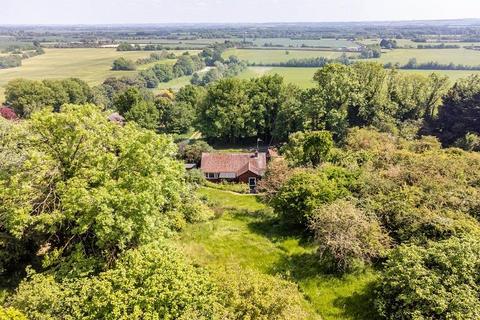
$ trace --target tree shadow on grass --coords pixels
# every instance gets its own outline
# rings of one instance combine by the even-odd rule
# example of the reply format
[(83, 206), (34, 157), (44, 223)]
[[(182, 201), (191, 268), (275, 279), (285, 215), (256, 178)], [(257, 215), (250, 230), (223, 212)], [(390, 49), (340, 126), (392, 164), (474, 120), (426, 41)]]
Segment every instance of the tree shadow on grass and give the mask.
[(248, 226), (249, 230), (255, 233), (263, 236), (274, 242), (281, 241), (290, 238), (295, 238), (299, 239), (299, 244), (305, 246), (311, 244), (311, 235), (307, 233), (303, 227), (298, 226), (284, 223), (276, 217), (270, 214), (249, 223)]
[(347, 297), (341, 297), (337, 298), (334, 302), (334, 306), (343, 310), (344, 315), (349, 318), (361, 320), (375, 320), (380, 318), (375, 310), (374, 301), (374, 291), (375, 285), (374, 283), (370, 283), (360, 291), (356, 291), (351, 295)]

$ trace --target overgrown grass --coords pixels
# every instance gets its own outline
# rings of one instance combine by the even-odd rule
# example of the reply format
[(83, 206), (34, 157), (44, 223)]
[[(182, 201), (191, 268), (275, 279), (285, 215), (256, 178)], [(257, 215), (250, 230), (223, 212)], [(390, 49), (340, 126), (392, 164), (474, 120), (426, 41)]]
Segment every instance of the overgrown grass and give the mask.
[(267, 206), (259, 201), (258, 196), (246, 195), (236, 195), (232, 193), (213, 189), (201, 188), (198, 193), (218, 203), (225, 211), (219, 218), (202, 224), (191, 225), (180, 235), (179, 244), (192, 259), (200, 264), (215, 268), (234, 262), (246, 268), (288, 279), (297, 283), (307, 302), (309, 308), (324, 319), (374, 319), (370, 298), (371, 296), (370, 288), (377, 275), (376, 271), (369, 269), (343, 276), (330, 273), (318, 260), (315, 254), (316, 248), (305, 233), (282, 224), (278, 221)]

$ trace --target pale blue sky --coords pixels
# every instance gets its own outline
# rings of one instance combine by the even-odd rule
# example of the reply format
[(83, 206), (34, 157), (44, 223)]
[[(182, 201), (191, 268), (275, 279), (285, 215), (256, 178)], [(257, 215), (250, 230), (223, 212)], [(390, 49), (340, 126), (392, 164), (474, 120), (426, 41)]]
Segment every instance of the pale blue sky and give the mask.
[(480, 0), (0, 0), (0, 24), (80, 24), (140, 23), (205, 22), (301, 22), (397, 20), (480, 18)]

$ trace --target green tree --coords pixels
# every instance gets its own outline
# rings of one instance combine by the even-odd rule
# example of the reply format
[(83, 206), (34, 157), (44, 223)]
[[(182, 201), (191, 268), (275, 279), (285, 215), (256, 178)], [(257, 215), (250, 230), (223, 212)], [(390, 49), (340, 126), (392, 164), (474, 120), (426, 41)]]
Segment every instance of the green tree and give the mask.
[(216, 285), (205, 271), (188, 263), (181, 254), (170, 247), (163, 244), (155, 242), (126, 252), (116, 263), (112, 269), (102, 272), (97, 276), (58, 281), (51, 275), (39, 274), (30, 274), (27, 280), (22, 282), (14, 296), (10, 299), (9, 304), (25, 312), (30, 319), (52, 319), (68, 317), (79, 319), (161, 319), (214, 318), (220, 316), (222, 310)]
[(306, 227), (311, 216), (316, 208), (323, 204), (330, 203), (338, 199), (346, 196), (350, 194), (350, 190), (354, 182), (355, 178), (354, 174), (344, 169), (336, 167), (328, 167), (322, 170), (304, 170), (295, 172), (281, 187), (271, 201), (272, 206), (285, 222), (299, 224)]
[(236, 79), (222, 79), (208, 87), (206, 96), (203, 103), (199, 107), (198, 125), (201, 132), (209, 139), (220, 139), (232, 142), (236, 141), (241, 138), (256, 136), (255, 120), (251, 114), (251, 107), (247, 91), (247, 82)]
[(443, 100), (443, 105), (439, 108), (438, 117), (436, 124), (436, 131), (441, 140), (444, 145), (451, 145), (457, 140), (462, 138), (468, 133), (480, 134), (480, 111), (478, 107), (480, 99), (480, 76), (472, 76), (459, 81), (452, 87)]
[(159, 123), (159, 112), (150, 94), (141, 91), (140, 89), (134, 87), (128, 89), (116, 97), (114, 101), (114, 106), (121, 115), (125, 117), (126, 120), (137, 122), (141, 127), (153, 130), (157, 130)]
[[(18, 136), (19, 141), (26, 148), (22, 163), (0, 180), (0, 222), (3, 227), (2, 248), (10, 248), (12, 243), (20, 244), (16, 250), (7, 254), (20, 256), (27, 260), (41, 259), (45, 266), (73, 256), (99, 257), (102, 262), (110, 263), (121, 251), (160, 237), (181, 226), (188, 217), (183, 208), (194, 201), (184, 201), (188, 193), (183, 177), (184, 173), (182, 164), (174, 159), (176, 148), (170, 139), (139, 128), (133, 124), (122, 126), (109, 122), (97, 107), (91, 105), (77, 106), (65, 106), (61, 114), (45, 111), (35, 114), (28, 124), (29, 133), (26, 137)], [(87, 268), (95, 268), (95, 264), (91, 262)], [(1, 261), (3, 267), (12, 267)]]
[(123, 70), (129, 71), (130, 70), (135, 70), (136, 68), (136, 64), (131, 60), (122, 57), (115, 59), (112, 65), (112, 70), (116, 71)]
[(155, 74), (155, 75), (159, 82), (167, 82), (173, 79), (174, 77), (173, 68), (171, 65), (165, 64), (156, 64), (152, 69), (152, 70)]
[(288, 95), (291, 94), (284, 82), (282, 77), (278, 75), (273, 75), (269, 76), (263, 76), (259, 78), (252, 79), (249, 85), (249, 93), (254, 114), (253, 116), (258, 120), (256, 122), (258, 135), (262, 136), (265, 141), (270, 141), (274, 131), (278, 114), (281, 109), (283, 104), (288, 100)]
[(305, 133), (299, 132), (290, 135), (289, 141), (281, 150), (282, 152), (290, 163), (295, 166), (308, 165), (315, 167), (328, 160), (329, 155), (333, 146), (333, 140), (332, 133), (328, 131), (313, 131)]
[(24, 118), (28, 118), (33, 113), (40, 110), (45, 107), (49, 106), (53, 106), (54, 100), (53, 98), (54, 94), (51, 89), (45, 86), (42, 82), (32, 80), (19, 79), (13, 80), (8, 83), (5, 89), (6, 103), (12, 107), (17, 115)]

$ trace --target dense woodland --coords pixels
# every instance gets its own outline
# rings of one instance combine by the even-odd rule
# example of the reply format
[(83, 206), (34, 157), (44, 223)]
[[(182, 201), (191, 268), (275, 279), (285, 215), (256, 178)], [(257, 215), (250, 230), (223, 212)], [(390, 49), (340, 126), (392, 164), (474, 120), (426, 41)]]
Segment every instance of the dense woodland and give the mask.
[[(336, 279), (374, 274), (367, 287), (344, 305), (360, 308), (350, 319), (480, 319), (480, 76), (473, 76), (453, 82), (443, 76), (402, 73), (395, 67), (367, 61), (382, 49), (393, 49), (402, 37), (415, 37), (419, 44), (425, 35), (442, 37), (462, 33), (465, 39), (477, 36), (474, 28), (408, 23), (392, 25), (341, 26), (342, 35), (384, 37), (378, 45), (372, 45), (353, 60), (346, 55), (338, 59), (296, 59), (281, 65), (318, 67), (311, 88), (301, 88), (274, 74), (248, 79), (234, 79), (247, 65), (234, 56), (223, 58), (225, 50), (239, 45), (228, 41), (210, 46), (195, 53), (152, 52), (150, 56), (136, 61), (121, 57), (113, 62), (112, 70), (132, 70), (149, 65), (130, 76), (108, 78), (94, 87), (79, 79), (41, 80), (16, 79), (7, 83), (4, 102), (0, 114), (0, 319), (319, 319), (322, 310), (311, 310), (305, 289), (298, 284), (302, 276), (330, 275)], [(313, 250), (311, 254), (260, 273), (229, 256), (229, 264), (211, 265), (193, 259), (183, 241), (185, 230), (199, 226), (215, 229), (212, 223), (233, 215), (240, 219), (264, 219), (254, 226), (275, 239), (279, 229)], [(228, 194), (245, 192), (246, 187), (207, 183), (199, 170), (185, 171), (184, 162), (200, 164), (201, 152), (211, 152), (217, 144), (232, 148), (259, 143), (278, 149), (280, 157), (272, 159), (259, 187), (261, 207), (250, 210), (228, 206), (203, 195), (200, 190), (228, 190)], [(307, 25), (283, 27), (267, 25), (250, 29), (251, 35), (262, 37), (337, 37), (339, 24)], [(145, 29), (133, 35), (124, 30), (98, 31), (84, 43), (112, 42), (111, 35), (142, 39), (186, 37), (181, 27)], [(243, 37), (238, 26), (218, 28), (203, 26), (189, 31), (190, 38)], [(191, 84), (176, 90), (154, 90), (160, 83), (191, 75)], [(3, 30), (31, 42), (33, 35), (52, 36), (50, 26), (19, 32)], [(70, 40), (85, 31), (80, 28), (56, 33)], [(125, 42), (118, 51), (139, 50)], [(204, 260), (218, 254), (200, 251)], [(416, 61), (410, 61), (411, 67), (422, 68)]]

